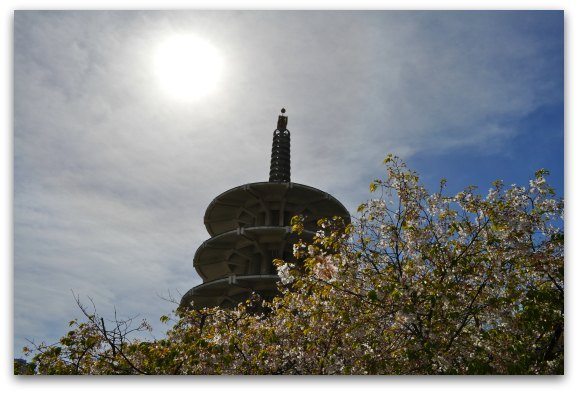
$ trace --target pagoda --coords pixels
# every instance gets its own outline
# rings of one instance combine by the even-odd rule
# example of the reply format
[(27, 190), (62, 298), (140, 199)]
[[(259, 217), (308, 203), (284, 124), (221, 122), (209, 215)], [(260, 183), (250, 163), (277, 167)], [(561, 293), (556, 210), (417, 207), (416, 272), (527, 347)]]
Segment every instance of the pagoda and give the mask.
[[(198, 309), (217, 306), (230, 308), (247, 299), (255, 292), (264, 298), (270, 299), (278, 293), (277, 284), (279, 277), (272, 261), (277, 258), (287, 261), (293, 261), (293, 246), (300, 238), (311, 239), (317, 227), (317, 221), (322, 218), (342, 217), (346, 223), (350, 223), (350, 215), (344, 206), (330, 194), (309, 186), (291, 182), (290, 177), (290, 133), (287, 128), (288, 118), (282, 108), (273, 137), (269, 181), (245, 184), (223, 192), (210, 203), (204, 215), (204, 224), (211, 238), (205, 241), (197, 250), (192, 263), (203, 283), (189, 290), (182, 298), (180, 307)], [(297, 214), (304, 217), (305, 230), (299, 236), (291, 231), (290, 219)]]

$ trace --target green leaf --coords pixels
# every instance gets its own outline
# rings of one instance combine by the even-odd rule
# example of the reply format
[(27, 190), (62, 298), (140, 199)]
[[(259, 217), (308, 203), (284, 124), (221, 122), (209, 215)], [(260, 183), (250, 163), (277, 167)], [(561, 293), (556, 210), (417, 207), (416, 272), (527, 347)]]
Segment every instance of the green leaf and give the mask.
[(392, 161), (393, 161), (394, 157), (393, 154), (389, 153), (383, 161), (383, 164), (387, 164)]
[(368, 298), (373, 301), (375, 301), (379, 298), (377, 298), (377, 294), (375, 290), (370, 290), (368, 293)]

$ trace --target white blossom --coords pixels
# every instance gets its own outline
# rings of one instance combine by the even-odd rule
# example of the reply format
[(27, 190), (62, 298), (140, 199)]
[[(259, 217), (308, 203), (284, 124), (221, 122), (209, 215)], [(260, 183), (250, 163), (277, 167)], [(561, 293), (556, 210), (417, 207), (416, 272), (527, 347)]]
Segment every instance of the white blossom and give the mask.
[(290, 269), (288, 265), (289, 264), (282, 264), (277, 268), (278, 274), (281, 280), (281, 282), (285, 285), (292, 283), (294, 281), (294, 277), (290, 274)]

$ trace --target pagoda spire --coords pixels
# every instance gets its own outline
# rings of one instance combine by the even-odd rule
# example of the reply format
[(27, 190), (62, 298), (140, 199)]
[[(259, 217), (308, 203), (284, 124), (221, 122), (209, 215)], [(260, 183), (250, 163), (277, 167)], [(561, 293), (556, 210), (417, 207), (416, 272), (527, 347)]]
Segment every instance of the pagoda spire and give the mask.
[(288, 118), (285, 114), (286, 110), (282, 107), (281, 112), (278, 118), (277, 127), (273, 134), (273, 138), (269, 178), (269, 182), (290, 182), (290, 133), (287, 127)]

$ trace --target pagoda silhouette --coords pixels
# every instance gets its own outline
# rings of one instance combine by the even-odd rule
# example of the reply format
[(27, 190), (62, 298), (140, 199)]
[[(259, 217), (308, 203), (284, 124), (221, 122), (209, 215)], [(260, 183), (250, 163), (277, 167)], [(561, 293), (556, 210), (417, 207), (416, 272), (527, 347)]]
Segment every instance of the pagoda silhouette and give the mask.
[[(226, 308), (232, 308), (255, 293), (266, 299), (271, 299), (278, 293), (277, 284), (279, 277), (272, 261), (277, 258), (293, 262), (293, 245), (300, 239), (311, 239), (317, 229), (317, 221), (322, 218), (342, 217), (346, 223), (350, 223), (350, 215), (344, 206), (330, 194), (309, 186), (290, 182), (290, 133), (287, 128), (288, 118), (283, 107), (278, 118), (277, 127), (273, 134), (269, 181), (245, 184), (226, 191), (215, 198), (207, 208), (204, 217), (204, 224), (211, 237), (198, 248), (194, 257), (193, 264), (203, 283), (189, 290), (181, 299), (180, 308), (195, 309), (218, 306)], [(296, 215), (303, 215), (305, 230), (299, 235), (292, 233), (290, 221)]]

